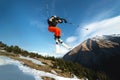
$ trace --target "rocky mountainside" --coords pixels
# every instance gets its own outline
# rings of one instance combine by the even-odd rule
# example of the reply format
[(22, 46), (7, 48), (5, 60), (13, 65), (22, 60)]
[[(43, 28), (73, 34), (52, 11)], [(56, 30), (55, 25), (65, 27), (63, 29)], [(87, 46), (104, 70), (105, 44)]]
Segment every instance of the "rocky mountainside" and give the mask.
[(104, 35), (102, 36), (98, 36), (91, 38), (90, 38), (87, 40), (83, 42), (72, 50), (66, 54), (63, 58), (64, 59), (67, 61), (70, 61), (79, 63), (84, 66), (95, 70), (98, 70), (106, 72), (109, 76), (111, 76), (110, 80), (111, 79), (118, 80), (119, 77), (119, 80), (120, 80), (119, 74), (120, 70), (120, 35)]

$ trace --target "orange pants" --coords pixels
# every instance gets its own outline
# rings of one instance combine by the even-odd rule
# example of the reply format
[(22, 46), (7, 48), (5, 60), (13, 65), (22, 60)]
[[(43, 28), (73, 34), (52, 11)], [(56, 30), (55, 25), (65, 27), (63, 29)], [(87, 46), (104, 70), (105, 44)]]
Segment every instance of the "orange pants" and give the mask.
[(53, 26), (48, 26), (48, 30), (51, 32), (53, 32), (55, 36), (59, 36), (60, 37), (61, 36), (61, 32), (60, 28)]

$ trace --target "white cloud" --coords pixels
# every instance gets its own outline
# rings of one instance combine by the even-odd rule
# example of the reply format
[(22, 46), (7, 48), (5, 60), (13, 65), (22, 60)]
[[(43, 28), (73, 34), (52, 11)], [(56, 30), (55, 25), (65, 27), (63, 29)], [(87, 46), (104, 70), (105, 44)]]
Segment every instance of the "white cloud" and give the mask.
[(77, 37), (73, 36), (71, 36), (67, 38), (66, 41), (68, 43), (72, 43), (76, 41), (77, 39)]
[(120, 34), (120, 16), (117, 16), (115, 17), (103, 20), (98, 22), (94, 22), (87, 25), (82, 26), (85, 28), (88, 28), (90, 30), (80, 30), (82, 29), (78, 28), (79, 29), (77, 30), (82, 32), (78, 32), (80, 40), (84, 40), (90, 37), (92, 37), (98, 35), (105, 35), (116, 34)]

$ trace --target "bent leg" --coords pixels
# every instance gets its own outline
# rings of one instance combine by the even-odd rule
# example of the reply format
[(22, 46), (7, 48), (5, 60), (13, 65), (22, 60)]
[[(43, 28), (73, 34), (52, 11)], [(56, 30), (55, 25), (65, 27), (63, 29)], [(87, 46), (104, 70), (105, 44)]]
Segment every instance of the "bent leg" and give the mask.
[(61, 36), (61, 32), (60, 28), (56, 27), (55, 36), (61, 37), (59, 36)]
[(56, 44), (61, 43), (62, 43), (62, 40), (60, 39), (61, 35), (61, 31), (60, 28), (56, 27), (50, 27), (52, 26), (48, 27), (48, 29), (49, 31), (54, 33), (55, 39), (54, 37)]
[(61, 36), (61, 32), (60, 28), (56, 27), (48, 27), (48, 29), (49, 31), (54, 33), (54, 35), (60, 37)]

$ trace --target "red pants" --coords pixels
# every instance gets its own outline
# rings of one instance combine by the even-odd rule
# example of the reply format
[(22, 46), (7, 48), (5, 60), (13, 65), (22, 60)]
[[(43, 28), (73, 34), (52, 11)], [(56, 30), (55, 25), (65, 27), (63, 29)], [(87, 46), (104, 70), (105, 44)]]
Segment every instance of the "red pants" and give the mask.
[(53, 32), (55, 36), (61, 36), (61, 32), (60, 28), (53, 26), (48, 26), (48, 30), (51, 32)]

